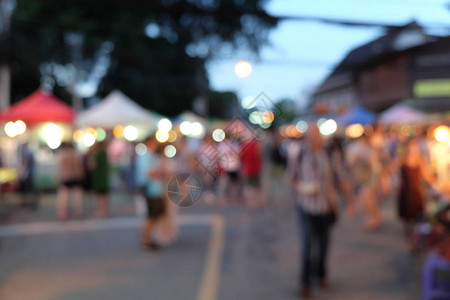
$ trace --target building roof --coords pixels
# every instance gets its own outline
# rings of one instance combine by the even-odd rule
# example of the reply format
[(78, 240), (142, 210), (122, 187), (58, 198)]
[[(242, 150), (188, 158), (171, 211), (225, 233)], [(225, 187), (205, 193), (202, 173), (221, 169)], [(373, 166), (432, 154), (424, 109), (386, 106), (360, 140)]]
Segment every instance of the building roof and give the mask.
[(364, 67), (385, 56), (394, 53), (403, 51), (433, 43), (445, 38), (430, 35), (425, 33), (420, 25), (414, 21), (401, 27), (388, 29), (384, 35), (370, 42), (351, 50), (337, 65), (334, 69), (318, 87), (313, 94), (318, 95), (324, 93), (350, 85), (353, 83), (355, 73)]
[(388, 54), (406, 50), (415, 47), (423, 45), (437, 40), (437, 37), (424, 33), (422, 27), (415, 22), (412, 22), (401, 27), (388, 30), (386, 34), (368, 43), (354, 49), (350, 51), (342, 61), (335, 67), (333, 72), (327, 77), (329, 78), (342, 73), (354, 70), (380, 57)]

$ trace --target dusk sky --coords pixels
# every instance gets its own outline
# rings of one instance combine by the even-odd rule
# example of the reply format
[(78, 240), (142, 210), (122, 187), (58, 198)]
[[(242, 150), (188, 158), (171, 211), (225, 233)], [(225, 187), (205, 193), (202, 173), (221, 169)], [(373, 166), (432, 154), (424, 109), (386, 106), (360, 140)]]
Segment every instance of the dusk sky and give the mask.
[[(301, 21), (283, 21), (270, 34), (270, 45), (263, 48), (259, 62), (247, 54), (236, 53), (233, 58), (220, 58), (209, 63), (209, 75), (212, 86), (218, 90), (231, 90), (236, 91), (241, 99), (248, 96), (256, 95), (263, 91), (273, 100), (277, 101), (283, 98), (290, 98), (300, 102), (304, 101), (305, 93), (314, 88), (351, 49), (377, 38), (383, 33), (382, 29), (370, 27), (352, 27)], [(307, 16), (317, 16), (356, 21), (377, 22), (402, 25), (414, 20), (418, 21), (421, 25), (430, 27), (429, 33), (450, 35), (450, 11), (447, 7), (448, 0), (316, 0), (312, 1), (294, 0), (272, 0), (267, 3), (267, 9), (270, 14), (278, 16), (296, 15)], [(249, 77), (244, 79), (236, 77), (233, 70), (235, 63), (241, 60), (249, 60), (253, 66), (253, 71)], [(449, 26), (444, 29), (442, 25)]]

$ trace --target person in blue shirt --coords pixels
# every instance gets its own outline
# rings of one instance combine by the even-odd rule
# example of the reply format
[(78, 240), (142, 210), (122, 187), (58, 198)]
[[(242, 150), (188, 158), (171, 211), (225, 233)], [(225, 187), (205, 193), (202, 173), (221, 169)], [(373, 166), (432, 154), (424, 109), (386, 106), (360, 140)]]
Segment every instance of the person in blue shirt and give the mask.
[(152, 240), (152, 234), (156, 226), (167, 211), (166, 189), (166, 183), (170, 175), (170, 169), (166, 165), (166, 159), (163, 153), (163, 145), (157, 142), (155, 138), (148, 138), (145, 143), (147, 147), (147, 152), (141, 155), (138, 155), (136, 159), (136, 182), (139, 188), (141, 194), (145, 197), (147, 209), (147, 215), (143, 223), (141, 240), (144, 247), (151, 249), (158, 249), (159, 245)]

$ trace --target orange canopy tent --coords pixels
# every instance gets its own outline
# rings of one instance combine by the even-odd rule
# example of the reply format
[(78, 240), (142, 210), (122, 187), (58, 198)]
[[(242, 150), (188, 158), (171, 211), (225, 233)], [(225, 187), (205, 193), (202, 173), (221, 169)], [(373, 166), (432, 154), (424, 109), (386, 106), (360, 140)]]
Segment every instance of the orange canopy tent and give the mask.
[(75, 112), (71, 107), (60, 100), (47, 91), (40, 89), (38, 89), (30, 95), (22, 100), (14, 104), (7, 109), (0, 113), (0, 121), (5, 121), (3, 122), (21, 120), (27, 124), (35, 124), (43, 122), (53, 122), (72, 123), (75, 117)]

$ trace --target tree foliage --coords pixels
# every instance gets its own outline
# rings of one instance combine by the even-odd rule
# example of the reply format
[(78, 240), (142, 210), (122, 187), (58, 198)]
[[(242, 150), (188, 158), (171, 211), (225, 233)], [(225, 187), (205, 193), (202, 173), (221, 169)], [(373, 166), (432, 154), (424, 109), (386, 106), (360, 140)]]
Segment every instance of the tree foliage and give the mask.
[[(147, 1), (131, 0), (127, 1), (111, 0), (107, 1), (93, 0), (17, 0), (11, 26), (11, 45), (10, 62), (12, 74), (12, 99), (17, 100), (31, 92), (39, 86), (44, 63), (55, 63), (67, 68), (75, 63), (78, 75), (87, 77), (95, 64), (95, 58), (104, 42), (111, 42), (114, 47), (109, 54), (110, 60), (108, 70), (99, 82), (97, 96), (103, 97), (113, 89), (119, 89), (143, 106), (170, 116), (191, 108), (192, 101), (199, 96), (209, 97), (209, 85), (204, 63), (225, 48), (231, 49), (244, 48), (257, 53), (261, 45), (267, 42), (268, 31), (276, 24), (276, 20), (266, 14), (262, 7), (266, 0), (157, 0)], [(56, 80), (54, 93), (66, 100), (70, 99), (70, 91)], [(70, 32), (83, 37), (83, 42), (78, 52), (68, 39)]]
[(291, 123), (299, 116), (299, 110), (298, 105), (296, 101), (291, 99), (285, 98), (286, 99), (282, 99), (276, 103), (277, 108), (273, 111), (279, 110), (281, 113), (275, 119), (273, 124), (275, 127)]

